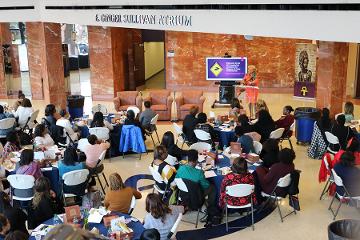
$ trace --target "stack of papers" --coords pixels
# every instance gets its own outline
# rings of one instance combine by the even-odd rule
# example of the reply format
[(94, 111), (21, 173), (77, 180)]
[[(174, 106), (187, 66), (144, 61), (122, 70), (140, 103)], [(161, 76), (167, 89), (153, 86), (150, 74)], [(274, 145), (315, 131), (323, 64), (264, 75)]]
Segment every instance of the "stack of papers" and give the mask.
[(111, 211), (107, 211), (104, 207), (100, 207), (99, 209), (91, 208), (89, 212), (88, 222), (91, 223), (100, 223), (103, 217), (104, 216), (110, 213), (111, 213)]
[(217, 176), (215, 172), (212, 170), (208, 171), (206, 171), (204, 172), (205, 178), (209, 178)]

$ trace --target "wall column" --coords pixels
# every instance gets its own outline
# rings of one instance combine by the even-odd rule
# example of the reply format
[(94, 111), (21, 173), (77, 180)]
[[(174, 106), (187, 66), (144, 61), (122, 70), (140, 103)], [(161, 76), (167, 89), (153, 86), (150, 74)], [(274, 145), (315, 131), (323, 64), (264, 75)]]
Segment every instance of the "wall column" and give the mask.
[(317, 71), (317, 79), (316, 102), (316, 107), (321, 108), (326, 107), (330, 109), (331, 114), (334, 115), (343, 111), (343, 107), (344, 96), (346, 91), (347, 69), (349, 47), (348, 43), (330, 42), (320, 41), (319, 44), (318, 56)]
[(28, 56), (29, 66), (32, 97), (34, 99), (44, 99), (46, 104), (51, 103), (55, 104), (58, 107), (64, 108), (66, 105), (66, 93), (62, 52), (61, 31), (60, 24), (56, 23), (31, 22), (27, 24), (28, 50)]
[(7, 23), (0, 23), (0, 48), (1, 46), (0, 53), (0, 98), (5, 99), (7, 99), (8, 98), (7, 93), (7, 84), (5, 76), (4, 67), (4, 58), (2, 46), (3, 44), (7, 44), (11, 45), (11, 34), (9, 28), (9, 24)]

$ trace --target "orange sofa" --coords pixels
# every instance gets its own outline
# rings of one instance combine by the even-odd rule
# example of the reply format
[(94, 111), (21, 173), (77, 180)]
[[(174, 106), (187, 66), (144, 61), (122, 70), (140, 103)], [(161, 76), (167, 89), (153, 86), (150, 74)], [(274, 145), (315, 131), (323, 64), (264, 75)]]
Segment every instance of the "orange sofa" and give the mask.
[(171, 116), (171, 106), (173, 99), (170, 95), (171, 94), (170, 90), (154, 90), (149, 93), (149, 97), (145, 98), (144, 101), (150, 101), (151, 103), (151, 109), (156, 112), (159, 116), (159, 120), (170, 120)]
[(115, 107), (115, 109), (117, 112), (122, 111), (126, 111), (129, 106), (135, 106), (142, 110), (142, 97), (140, 96), (138, 91), (123, 91), (121, 92), (117, 92), (117, 97), (113, 100)]
[(203, 91), (197, 90), (188, 90), (190, 91), (186, 91), (182, 92), (180, 96), (176, 97), (177, 111), (178, 120), (183, 120), (188, 113), (189, 115), (189, 110), (193, 105), (197, 105), (199, 108), (199, 112), (203, 112), (203, 106), (205, 99), (203, 95)]

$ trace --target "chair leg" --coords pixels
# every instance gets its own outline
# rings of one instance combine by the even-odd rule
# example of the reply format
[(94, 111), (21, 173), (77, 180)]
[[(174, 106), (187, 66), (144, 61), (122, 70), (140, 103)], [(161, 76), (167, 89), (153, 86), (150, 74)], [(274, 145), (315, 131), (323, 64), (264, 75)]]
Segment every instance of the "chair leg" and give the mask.
[(291, 141), (289, 137), (288, 139), (289, 143), (292, 150), (293, 150), (293, 146)]
[(155, 132), (159, 143), (160, 143), (159, 137), (156, 129), (155, 128)]
[(102, 175), (105, 181), (107, 187), (109, 187), (109, 186), (108, 182), (104, 173), (102, 173)]
[(278, 210), (281, 220), (281, 222), (283, 222), (283, 218), (282, 213), (280, 207), (279, 201), (280, 200), (276, 199), (276, 203)]
[(154, 147), (155, 149), (156, 145), (152, 135), (151, 133), (150, 136), (152, 140)]
[[(292, 205), (293, 211), (296, 216), (296, 213), (297, 215), (296, 210), (294, 206), (294, 202), (292, 196), (289, 195), (289, 199)], [(292, 213), (291, 211), (290, 215)]]
[(228, 232), (228, 209), (226, 205), (225, 208), (225, 214), (226, 228), (226, 232)]
[(195, 226), (195, 228), (197, 228), (199, 219), (199, 215), (201, 208), (199, 208), (197, 212), (197, 216)]
[(336, 196), (336, 192), (335, 192), (331, 202), (329, 206), (328, 210), (331, 210), (332, 212), (332, 208), (331, 208)]
[(251, 210), (252, 224), (252, 230), (254, 231), (255, 230), (254, 221), (254, 215), (253, 202), (251, 206)]
[(340, 202), (336, 211), (334, 214), (333, 220), (335, 220), (337, 216), (342, 204), (342, 200), (340, 198)]
[(100, 185), (103, 192), (105, 195), (105, 190), (100, 179), (98, 174), (96, 174), (96, 176)]
[(326, 183), (320, 196), (320, 200), (322, 200), (322, 197), (326, 194), (324, 193), (328, 192), (329, 189), (328, 186), (330, 182), (330, 178), (329, 177)]

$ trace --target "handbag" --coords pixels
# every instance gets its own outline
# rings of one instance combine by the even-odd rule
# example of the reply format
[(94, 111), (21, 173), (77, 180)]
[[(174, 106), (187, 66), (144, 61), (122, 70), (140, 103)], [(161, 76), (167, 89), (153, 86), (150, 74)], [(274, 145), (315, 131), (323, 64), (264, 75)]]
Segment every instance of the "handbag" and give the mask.
[(289, 205), (295, 209), (296, 211), (300, 211), (300, 205), (298, 196), (293, 195), (289, 195)]

